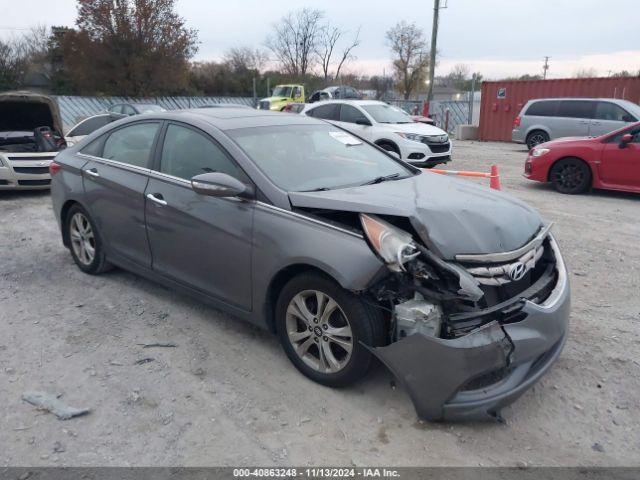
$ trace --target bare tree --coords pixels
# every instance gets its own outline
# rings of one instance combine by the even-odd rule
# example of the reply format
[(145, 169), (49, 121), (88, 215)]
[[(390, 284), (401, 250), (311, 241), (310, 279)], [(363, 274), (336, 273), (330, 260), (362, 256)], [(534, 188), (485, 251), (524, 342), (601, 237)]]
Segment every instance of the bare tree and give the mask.
[(289, 13), (273, 26), (273, 33), (267, 38), (266, 46), (272, 51), (284, 70), (291, 75), (306, 75), (313, 67), (316, 60), (315, 52), (319, 34), (321, 29), (321, 21), (324, 13), (319, 10), (305, 8)]
[(352, 41), (342, 50), (337, 63), (335, 74), (332, 74), (330, 70), (333, 63), (333, 58), (336, 51), (337, 44), (346, 32), (339, 27), (327, 23), (320, 30), (317, 41), (315, 52), (321, 67), (325, 83), (332, 77), (334, 80), (338, 78), (341, 70), (346, 62), (355, 58), (352, 53), (353, 49), (357, 47), (360, 43), (359, 35), (361, 30), (359, 28), (356, 34)]
[(576, 78), (593, 78), (599, 76), (597, 75), (597, 71), (595, 68), (591, 67), (592, 68), (585, 68), (575, 71), (573, 77)]
[(343, 49), (342, 54), (335, 73), (334, 79), (337, 79), (344, 64), (348, 61), (355, 59), (355, 56), (351, 53), (356, 47), (360, 45), (360, 41), (359, 36), (360, 32), (360, 28), (359, 28), (352, 42)]
[(409, 24), (404, 21), (398, 23), (385, 34), (393, 55), (393, 66), (405, 99), (409, 99), (410, 95), (416, 88), (421, 80), (425, 78), (427, 69), (429, 65), (429, 57), (428, 46), (423, 32), (415, 23)]
[(258, 48), (254, 49), (244, 46), (246, 47), (235, 47), (228, 50), (224, 56), (224, 60), (234, 72), (245, 72), (248, 70), (254, 70), (259, 72), (263, 70), (268, 61), (268, 54), (264, 51)]

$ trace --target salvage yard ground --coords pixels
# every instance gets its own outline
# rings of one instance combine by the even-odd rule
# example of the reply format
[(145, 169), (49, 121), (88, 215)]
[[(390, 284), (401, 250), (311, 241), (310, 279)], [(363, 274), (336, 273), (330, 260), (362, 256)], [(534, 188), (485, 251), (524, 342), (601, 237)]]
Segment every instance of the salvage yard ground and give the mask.
[[(570, 339), (559, 362), (539, 384), (503, 412), (506, 424), (430, 424), (417, 421), (410, 401), (401, 389), (392, 388), (391, 376), (380, 366), (365, 381), (350, 389), (332, 390), (311, 382), (292, 367), (273, 336), (120, 269), (95, 278), (81, 273), (61, 244), (48, 193), (0, 193), (0, 465), (133, 465), (335, 465), (638, 465), (640, 461), (640, 335), (640, 195), (603, 192), (567, 197), (544, 185), (526, 181), (521, 175), (526, 152), (521, 145), (456, 141), (451, 169), (488, 170), (492, 162), (500, 166), (503, 189), (537, 208), (546, 218), (555, 222), (554, 231), (569, 267), (573, 293)], [(63, 421), (21, 400), (28, 390), (61, 394), (60, 400), (74, 407), (92, 409), (90, 414)], [(145, 348), (140, 344), (169, 343), (176, 345)]]

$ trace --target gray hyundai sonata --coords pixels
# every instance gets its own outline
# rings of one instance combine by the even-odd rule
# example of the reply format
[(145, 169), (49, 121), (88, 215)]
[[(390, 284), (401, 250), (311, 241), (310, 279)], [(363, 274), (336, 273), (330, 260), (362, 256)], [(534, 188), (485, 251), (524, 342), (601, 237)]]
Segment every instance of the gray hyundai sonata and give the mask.
[(316, 382), (333, 387), (349, 385), (365, 376), (375, 357), (380, 360), (405, 388), (421, 418), (432, 420), (499, 418), (501, 408), (516, 399), (539, 379), (559, 356), (567, 336), (570, 296), (566, 267), (550, 228), (531, 207), (509, 196), (474, 184), (416, 169), (364, 140), (324, 121), (302, 116), (232, 108), (158, 113), (126, 119), (106, 126), (58, 155), (51, 168), (53, 204), (64, 242), (80, 270), (95, 275), (114, 265), (160, 282), (277, 334), (289, 359), (299, 371)]

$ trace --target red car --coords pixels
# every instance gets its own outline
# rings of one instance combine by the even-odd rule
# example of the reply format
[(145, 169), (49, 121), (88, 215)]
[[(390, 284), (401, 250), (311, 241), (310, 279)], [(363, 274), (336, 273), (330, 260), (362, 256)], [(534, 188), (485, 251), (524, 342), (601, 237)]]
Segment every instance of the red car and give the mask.
[(542, 182), (551, 182), (559, 193), (576, 194), (592, 188), (635, 192), (640, 193), (640, 122), (601, 136), (592, 138), (562, 138), (541, 144), (531, 149), (526, 160), (524, 176), (529, 179)]

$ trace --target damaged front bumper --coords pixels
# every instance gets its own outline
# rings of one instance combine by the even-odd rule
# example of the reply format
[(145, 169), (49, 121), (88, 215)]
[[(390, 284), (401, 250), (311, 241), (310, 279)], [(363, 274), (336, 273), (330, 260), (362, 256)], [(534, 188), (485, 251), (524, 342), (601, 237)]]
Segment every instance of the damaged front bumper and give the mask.
[[(381, 360), (404, 386), (411, 398), (419, 417), (429, 420), (478, 420), (499, 418), (501, 408), (513, 402), (535, 383), (551, 366), (559, 356), (567, 337), (570, 307), (570, 289), (566, 269), (555, 241), (551, 238), (550, 243), (556, 257), (557, 282), (551, 293), (544, 302), (538, 304), (523, 298), (519, 321), (502, 324), (496, 321), (488, 323), (464, 336), (454, 339), (442, 339), (416, 333), (384, 347), (372, 348), (373, 354)], [(478, 388), (473, 386), (473, 381), (485, 379)]]

